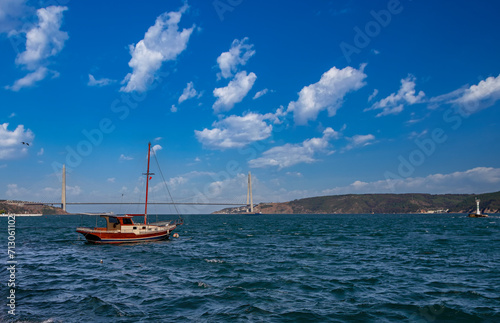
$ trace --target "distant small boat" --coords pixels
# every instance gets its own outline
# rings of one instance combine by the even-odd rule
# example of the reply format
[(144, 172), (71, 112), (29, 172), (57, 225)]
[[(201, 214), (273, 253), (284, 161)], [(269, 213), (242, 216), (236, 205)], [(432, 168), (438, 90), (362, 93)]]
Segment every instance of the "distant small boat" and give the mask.
[[(105, 214), (100, 214), (106, 221), (106, 227), (96, 227), (92, 228), (86, 227), (80, 227), (76, 228), (76, 232), (81, 233), (89, 243), (105, 244), (134, 243), (148, 241), (155, 241), (168, 239), (170, 234), (178, 225), (182, 224), (182, 221), (173, 221), (148, 224), (147, 219), (148, 187), (150, 176), (155, 174), (149, 172), (150, 161), (151, 143), (148, 143), (148, 156), (147, 173), (143, 174), (147, 176), (146, 187), (145, 214), (127, 214), (123, 215)], [(135, 216), (144, 216), (144, 224), (135, 223), (132, 219)]]
[(486, 214), (482, 214), (480, 210), (479, 203), (480, 205), (480, 199), (476, 198), (475, 198), (477, 206), (476, 213), (473, 213), (469, 214), (469, 217), (479, 218), (484, 217), (488, 217), (488, 215)]

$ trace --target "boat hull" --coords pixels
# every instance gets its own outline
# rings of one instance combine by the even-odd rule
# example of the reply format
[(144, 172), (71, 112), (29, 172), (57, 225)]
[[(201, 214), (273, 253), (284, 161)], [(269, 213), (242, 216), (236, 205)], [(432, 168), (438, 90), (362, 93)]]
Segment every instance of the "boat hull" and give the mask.
[(171, 229), (164, 231), (145, 234), (123, 233), (117, 232), (118, 233), (100, 232), (96, 232), (93, 230), (95, 232), (88, 232), (91, 230), (87, 230), (82, 229), (76, 231), (82, 234), (86, 239), (89, 243), (102, 244), (110, 244), (131, 243), (135, 243), (155, 241), (165, 240), (169, 238), (170, 232), (174, 229)]
[(486, 214), (477, 214), (473, 213), (468, 215), (470, 216), (468, 217), (479, 218), (488, 217), (488, 215)]

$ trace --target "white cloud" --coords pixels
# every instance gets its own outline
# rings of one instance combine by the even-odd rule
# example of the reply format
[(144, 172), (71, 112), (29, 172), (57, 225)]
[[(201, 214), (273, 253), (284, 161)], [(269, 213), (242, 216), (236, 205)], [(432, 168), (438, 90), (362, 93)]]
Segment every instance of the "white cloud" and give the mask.
[[(188, 178), (181, 176), (176, 176), (178, 177), (173, 177), (169, 179), (167, 184), (170, 189), (172, 190), (177, 188), (181, 185), (185, 184), (188, 182)], [(164, 184), (162, 183), (158, 183), (163, 187), (164, 187)]]
[(313, 157), (319, 152), (326, 152), (329, 145), (329, 141), (333, 139), (338, 139), (340, 136), (339, 132), (334, 131), (332, 128), (325, 128), (322, 138), (314, 138), (308, 139), (299, 144), (286, 144), (282, 146), (274, 147), (264, 152), (262, 157), (255, 159), (249, 161), (249, 166), (253, 168), (259, 168), (271, 166), (276, 166), (280, 169), (292, 166), (301, 163), (312, 163), (318, 161)]
[(495, 104), (500, 98), (500, 74), (496, 77), (489, 77), (486, 79), (481, 81), (476, 85), (469, 86), (467, 85), (448, 93), (431, 98), (428, 101), (428, 108), (433, 110), (439, 107), (441, 103), (453, 104), (459, 108), (461, 114), (472, 114), (487, 108)]
[[(17, 184), (7, 184), (7, 190), (4, 194), (11, 199), (20, 200), (41, 200), (45, 201), (49, 200), (53, 200), (61, 197), (61, 188), (48, 187), (40, 188), (36, 188), (28, 189), (24, 187), (21, 187)], [(66, 191), (67, 195), (72, 196), (76, 196), (80, 195), (84, 191), (78, 186), (67, 186)]]
[(117, 178), (109, 178), (108, 177), (107, 182), (111, 183), (115, 183), (116, 179)]
[(132, 160), (135, 158), (128, 156), (123, 155), (125, 154), (121, 154), (119, 158), (120, 161), (127, 161)]
[(378, 94), (379, 90), (378, 92), (378, 89), (374, 89), (373, 93), (368, 97), (368, 102), (372, 101)]
[(459, 105), (465, 112), (469, 113), (473, 113), (489, 107), (495, 104), (500, 98), (500, 75), (496, 77), (488, 77), (487, 79), (480, 81), (477, 85), (473, 85), (466, 89), (461, 92), (459, 97), (449, 102)]
[(217, 88), (212, 92), (217, 99), (213, 106), (214, 111), (217, 113), (221, 111), (228, 111), (232, 109), (236, 103), (240, 103), (253, 86), (254, 83), (257, 77), (253, 72), (247, 75), (247, 71), (242, 71), (237, 73), (233, 80), (231, 80), (227, 86), (222, 88)]
[(156, 152), (162, 150), (163, 148), (161, 145), (157, 144), (155, 145), (150, 149), (154, 152)]
[(14, 91), (19, 91), (21, 88), (33, 86), (36, 83), (42, 80), (47, 76), (48, 72), (58, 73), (53, 71), (49, 71), (47, 68), (42, 66), (37, 69), (33, 72), (28, 74), (24, 77), (15, 81), (15, 83), (11, 86), (7, 86), (4, 88)]
[(270, 91), (266, 88), (262, 90), (257, 92), (254, 96), (253, 98), (254, 100), (261, 97), (269, 92)]
[(172, 113), (176, 113), (178, 110), (178, 108), (174, 105), (172, 105), (170, 109), (170, 110)]
[(182, 95), (179, 97), (178, 102), (179, 104), (189, 99), (194, 97), (198, 94), (196, 90), (195, 91), (193, 82), (189, 82), (186, 87), (183, 91)]
[(6, 88), (16, 91), (23, 87), (30, 86), (46, 77), (48, 69), (44, 66), (48, 64), (48, 58), (57, 55), (62, 49), (66, 40), (68, 39), (68, 34), (60, 30), (63, 16), (63, 12), (67, 10), (67, 7), (57, 6), (52, 6), (45, 8), (37, 9), (38, 22), (26, 34), (26, 50), (16, 56), (16, 64), (24, 66), (27, 70), (34, 71), (23, 78), (16, 81), (14, 85)]
[(20, 187), (19, 188), (17, 184), (8, 184), (7, 187), (6, 196), (12, 199), (18, 199), (23, 200), (23, 199), (29, 192), (26, 188)]
[(26, 37), (26, 50), (18, 55), (16, 58), (16, 64), (21, 65), (25, 65), (27, 69), (34, 70), (38, 68), (44, 60), (57, 54), (61, 51), (64, 46), (65, 41), (69, 38), (68, 33), (60, 30), (63, 14), (67, 7), (51, 6), (52, 7), (42, 8), (37, 11), (39, 21), (37, 25), (27, 32)]
[(80, 195), (83, 191), (79, 186), (67, 186), (66, 189), (68, 195), (76, 196)]
[(372, 144), (373, 140), (375, 140), (375, 136), (371, 134), (367, 134), (369, 135), (356, 135), (348, 139), (351, 143), (345, 147), (345, 150), (349, 150), (357, 147), (361, 147), (366, 146)]
[[(163, 180), (156, 183), (154, 176), (150, 185), (150, 192), (156, 192), (165, 191), (165, 184), (166, 184), (170, 191), (180, 195), (182, 195), (180, 192), (189, 194), (191, 197), (194, 191), (198, 191), (194, 188), (200, 183), (195, 182), (201, 178), (211, 176), (209, 177), (214, 177), (216, 173), (210, 172), (191, 171), (187, 173), (173, 177), (169, 178), (164, 184)], [(144, 179), (142, 176), (139, 182), (139, 186), (143, 186)], [(137, 192), (140, 192), (139, 188), (137, 187)], [(175, 199), (173, 200), (180, 201)]]
[(273, 128), (267, 121), (278, 123), (277, 119), (282, 111), (278, 110), (276, 114), (267, 114), (263, 115), (255, 113), (249, 113), (244, 116), (230, 116), (220, 121), (212, 123), (213, 129), (205, 129), (201, 131), (195, 130), (195, 135), (200, 143), (206, 147), (212, 149), (220, 149), (241, 148), (255, 141), (264, 140), (270, 136)]
[(359, 70), (351, 67), (346, 67), (340, 70), (335, 67), (333, 67), (328, 71), (323, 74), (318, 82), (304, 87), (299, 93), (299, 100), (289, 103), (288, 107), (288, 111), (293, 111), (294, 115), (294, 119), (297, 124), (306, 124), (310, 120), (315, 120), (320, 111), (327, 110), (330, 117), (335, 115), (337, 110), (341, 107), (345, 95), (350, 92), (357, 90), (365, 85), (364, 80), (367, 75), (363, 73), (364, 66), (363, 64)]
[(154, 141), (160, 141), (164, 138), (160, 137), (156, 137), (155, 139), (154, 137)]
[(43, 156), (44, 154), (44, 148), (41, 148), (39, 152), (38, 151), (37, 156)]
[(462, 96), (465, 91), (468, 87), (469, 86), (464, 86), (451, 92), (434, 97), (430, 98), (427, 102), (429, 105), (428, 104), (428, 109), (433, 110), (437, 109), (441, 103), (453, 103), (458, 97)]
[(411, 119), (405, 122), (408, 124), (413, 124), (418, 123), (426, 119), (430, 114), (428, 112), (425, 116), (418, 118), (416, 113), (414, 112), (413, 111), (410, 115)]
[(375, 116), (377, 117), (384, 116), (392, 114), (399, 114), (403, 109), (405, 105), (411, 105), (422, 102), (425, 95), (424, 91), (420, 91), (416, 96), (415, 85), (415, 78), (413, 75), (409, 75), (406, 79), (401, 79), (401, 86), (397, 93), (393, 93), (387, 97), (373, 104), (371, 108), (367, 108), (363, 111), (378, 110), (383, 110), (379, 113)]
[(91, 74), (89, 74), (89, 80), (87, 84), (89, 86), (96, 86), (100, 87), (109, 85), (117, 81), (107, 78), (97, 79)]
[(12, 118), (16, 116), (16, 113), (12, 112), (8, 117), (8, 118)]
[(14, 131), (9, 131), (8, 129), (9, 123), (5, 123), (0, 125), (0, 159), (13, 159), (22, 157), (26, 155), (28, 150), (27, 146), (22, 144), (22, 142), (27, 142), (31, 143), (34, 138), (33, 132), (29, 129), (25, 129), (23, 125), (18, 125)]
[(194, 24), (191, 28), (180, 31), (178, 25), (182, 16), (189, 7), (186, 3), (178, 12), (168, 12), (158, 16), (153, 26), (151, 26), (145, 34), (144, 39), (140, 40), (136, 45), (129, 45), (130, 53), (132, 57), (128, 65), (133, 69), (132, 73), (127, 74), (122, 83), (126, 85), (121, 88), (120, 91), (127, 92), (137, 91), (141, 92), (145, 91), (154, 78), (155, 74), (160, 68), (164, 61), (175, 60), (179, 54), (185, 50), (190, 37), (194, 28)]
[(324, 194), (346, 194), (355, 193), (359, 194), (366, 193), (423, 193), (421, 192), (436, 194), (455, 193), (459, 194), (464, 193), (480, 193), (497, 191), (500, 183), (500, 168), (478, 167), (462, 172), (457, 172), (446, 174), (433, 174), (423, 177), (396, 178), (371, 182), (356, 181), (347, 186), (329, 189), (322, 192)]
[(411, 140), (415, 140), (413, 139), (422, 137), (428, 133), (428, 131), (429, 130), (425, 129), (423, 131), (419, 133), (415, 131), (413, 131), (409, 134), (408, 138)]
[[(204, 196), (197, 199), (202, 200), (216, 200), (219, 196), (226, 201), (230, 196), (232, 200), (241, 201), (246, 201), (247, 187), (247, 174), (238, 173), (235, 177), (224, 179), (225, 180), (214, 181), (209, 184), (204, 192)], [(254, 175), (252, 178), (252, 184), (254, 189), (257, 190), (259, 185), (258, 177)]]
[[(61, 197), (61, 193), (62, 189), (61, 188), (45, 187), (45, 188), (40, 191), (42, 192), (38, 192), (34, 194), (35, 197), (40, 198), (48, 198)], [(76, 196), (80, 195), (83, 191), (79, 186), (66, 186), (66, 194), (72, 196)]]
[(246, 65), (247, 61), (255, 54), (255, 50), (253, 50), (253, 45), (246, 43), (249, 38), (245, 38), (240, 41), (236, 39), (233, 42), (229, 51), (228, 52), (224, 52), (217, 58), (217, 62), (221, 71), (221, 72), (217, 74), (219, 80), (221, 77), (226, 78), (233, 76), (233, 73), (236, 73), (239, 65)]

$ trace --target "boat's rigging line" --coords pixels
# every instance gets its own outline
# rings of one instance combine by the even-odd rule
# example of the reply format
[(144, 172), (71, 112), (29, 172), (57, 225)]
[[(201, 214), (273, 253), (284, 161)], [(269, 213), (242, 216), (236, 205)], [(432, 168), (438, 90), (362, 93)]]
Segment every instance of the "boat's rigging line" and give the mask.
[(155, 150), (153, 148), (153, 155), (155, 159), (157, 165), (165, 187), (171, 200), (175, 210), (177, 214), (180, 218), (180, 213), (176, 205), (169, 189), (166, 181), (164, 177), (163, 173), (159, 164)]

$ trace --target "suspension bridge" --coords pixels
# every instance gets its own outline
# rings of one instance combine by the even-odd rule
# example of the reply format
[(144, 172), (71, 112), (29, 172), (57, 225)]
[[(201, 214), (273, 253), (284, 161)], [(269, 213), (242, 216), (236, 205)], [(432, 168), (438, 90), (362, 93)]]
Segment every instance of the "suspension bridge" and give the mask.
[[(66, 170), (63, 164), (62, 175), (62, 193), (60, 202), (23, 202), (24, 205), (37, 205), (60, 206), (65, 212), (67, 205), (140, 205), (145, 203), (143, 202), (68, 202), (66, 198)], [(253, 212), (253, 206), (252, 183), (251, 174), (249, 171), (248, 175), (247, 194), (247, 204), (239, 203), (232, 203), (210, 202), (148, 202), (148, 205), (193, 205), (216, 206), (248, 206), (250, 212)]]

